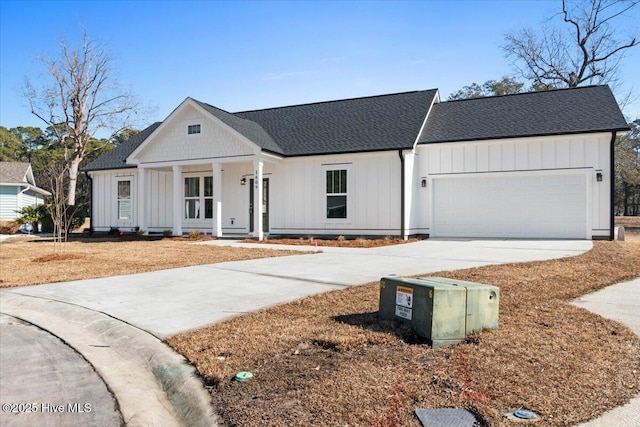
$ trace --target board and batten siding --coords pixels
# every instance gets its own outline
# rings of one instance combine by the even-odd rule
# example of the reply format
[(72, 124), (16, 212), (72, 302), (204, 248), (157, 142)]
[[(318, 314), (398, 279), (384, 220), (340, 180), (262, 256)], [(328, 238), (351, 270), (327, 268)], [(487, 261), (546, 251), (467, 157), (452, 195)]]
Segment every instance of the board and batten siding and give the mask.
[[(95, 231), (109, 231), (112, 227), (124, 229), (131, 229), (137, 226), (136, 216), (137, 212), (137, 169), (130, 168), (113, 171), (96, 171), (91, 173), (93, 185), (92, 200), (92, 226)], [(118, 187), (117, 183), (119, 179), (127, 179), (131, 180), (131, 196), (132, 204), (131, 208), (132, 216), (132, 220), (119, 220), (117, 209), (117, 195)]]
[[(301, 157), (285, 159), (273, 167), (273, 172), (270, 182), (270, 232), (275, 234), (324, 235), (398, 235), (400, 231), (400, 161), (396, 151), (374, 153)], [(347, 219), (326, 219), (326, 170), (347, 169)]]
[[(593, 237), (608, 237), (610, 230), (610, 210), (609, 206), (611, 173), (610, 168), (610, 133), (595, 133), (575, 135), (523, 138), (419, 145), (416, 150), (416, 166), (414, 170), (413, 200), (411, 228), (412, 232), (429, 233), (432, 222), (432, 203), (430, 189), (435, 178), (465, 174), (470, 175), (486, 173), (524, 173), (529, 172), (554, 174), (554, 172), (583, 171), (591, 182), (587, 187), (589, 192), (586, 198)], [(603, 175), (603, 182), (596, 182), (596, 171), (601, 171)], [(427, 188), (420, 187), (419, 182), (423, 179), (427, 179), (428, 184)]]

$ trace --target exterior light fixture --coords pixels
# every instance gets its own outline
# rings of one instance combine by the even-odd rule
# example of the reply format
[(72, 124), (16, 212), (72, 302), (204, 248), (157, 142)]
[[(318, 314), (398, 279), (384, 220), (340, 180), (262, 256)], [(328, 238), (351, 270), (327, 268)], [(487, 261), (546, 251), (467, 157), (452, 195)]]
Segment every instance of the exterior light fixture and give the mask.
[(427, 179), (422, 179), (421, 182), (421, 186), (422, 188), (426, 188), (427, 186)]
[(246, 177), (242, 177), (240, 183), (242, 185), (246, 185)]
[(602, 182), (603, 180), (603, 176), (602, 171), (597, 171), (596, 174), (596, 178), (597, 182)]

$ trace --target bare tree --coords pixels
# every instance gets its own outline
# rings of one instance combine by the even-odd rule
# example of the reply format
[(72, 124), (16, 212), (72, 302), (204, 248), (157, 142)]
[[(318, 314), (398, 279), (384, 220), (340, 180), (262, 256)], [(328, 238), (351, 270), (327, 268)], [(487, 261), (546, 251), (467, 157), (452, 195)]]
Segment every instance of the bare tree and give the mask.
[(105, 130), (113, 135), (130, 126), (132, 115), (138, 106), (133, 96), (122, 88), (115, 78), (110, 55), (103, 44), (90, 39), (85, 30), (80, 48), (69, 48), (64, 40), (60, 41), (61, 49), (57, 57), (46, 56), (39, 59), (46, 68), (43, 85), (37, 88), (28, 78), (25, 82), (25, 95), (29, 102), (32, 113), (43, 121), (55, 134), (64, 151), (64, 159), (69, 179), (65, 203), (69, 205), (76, 205), (76, 188), (80, 164), (89, 152), (89, 142), (94, 135)]
[(54, 252), (59, 253), (63, 250), (63, 244), (67, 242), (68, 235), (72, 230), (74, 222), (74, 217), (78, 207), (66, 203), (66, 194), (68, 190), (68, 179), (69, 165), (65, 162), (53, 163), (43, 171), (42, 176), (44, 180), (42, 184), (51, 192), (50, 202), (45, 206), (51, 218), (53, 225)]
[(577, 87), (582, 84), (615, 84), (619, 65), (625, 51), (638, 45), (640, 41), (633, 35), (622, 36), (620, 25), (640, 0), (580, 0), (573, 2), (562, 0), (562, 12), (558, 15), (566, 25), (544, 28), (542, 32), (524, 28), (519, 33), (506, 35), (506, 43), (502, 48), (513, 61), (523, 77), (539, 88)]

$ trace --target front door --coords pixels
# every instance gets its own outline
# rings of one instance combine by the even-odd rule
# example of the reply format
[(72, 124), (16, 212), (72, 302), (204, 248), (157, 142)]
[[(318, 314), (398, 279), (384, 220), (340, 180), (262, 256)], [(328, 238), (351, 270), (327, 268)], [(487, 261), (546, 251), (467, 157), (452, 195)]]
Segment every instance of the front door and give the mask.
[[(264, 177), (263, 182), (263, 198), (262, 202), (263, 206), (263, 232), (268, 232), (269, 230), (269, 179)], [(250, 179), (249, 204), (249, 214), (250, 232), (254, 232), (254, 179)]]

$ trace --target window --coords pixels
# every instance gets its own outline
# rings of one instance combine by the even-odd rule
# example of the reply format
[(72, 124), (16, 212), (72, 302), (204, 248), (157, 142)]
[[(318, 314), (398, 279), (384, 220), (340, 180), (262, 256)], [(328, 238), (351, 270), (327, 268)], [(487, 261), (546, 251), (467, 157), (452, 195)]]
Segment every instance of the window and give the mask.
[(185, 218), (190, 219), (196, 219), (200, 218), (200, 177), (186, 177), (185, 180)]
[(205, 214), (205, 218), (213, 218), (213, 176), (204, 176), (204, 196)]
[(118, 215), (118, 219), (123, 220), (132, 220), (131, 197), (131, 180), (120, 180), (117, 184), (117, 192), (118, 190), (117, 199)]
[(189, 135), (196, 134), (200, 134), (201, 132), (201, 126), (200, 124), (196, 124), (194, 125), (188, 125), (188, 133)]
[[(184, 194), (185, 204), (185, 218), (190, 219), (213, 218), (213, 176), (199, 177), (186, 177)], [(204, 206), (204, 218), (202, 215), (201, 206)]]
[(346, 168), (341, 170), (326, 170), (326, 191), (327, 195), (326, 212), (326, 217), (329, 219), (347, 219), (347, 172)]

